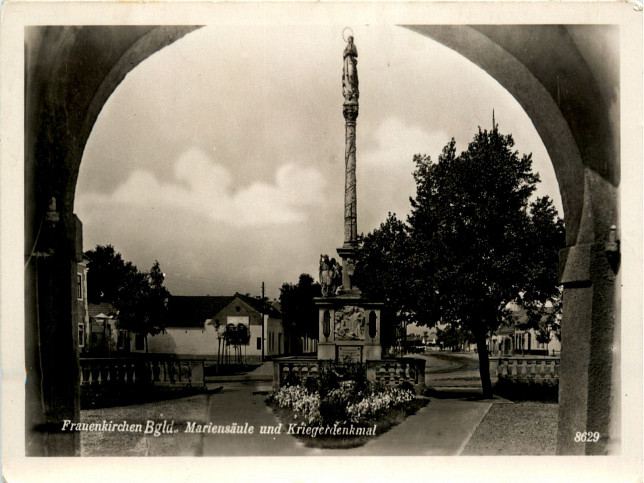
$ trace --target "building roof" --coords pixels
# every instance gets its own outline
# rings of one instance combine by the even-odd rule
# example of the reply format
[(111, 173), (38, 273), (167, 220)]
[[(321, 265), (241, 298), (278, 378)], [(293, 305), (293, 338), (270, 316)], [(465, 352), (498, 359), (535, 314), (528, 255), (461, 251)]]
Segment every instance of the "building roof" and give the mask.
[(271, 303), (263, 301), (257, 298), (239, 294), (238, 293), (234, 296), (238, 297), (257, 311), (266, 314), (270, 317), (275, 318), (281, 318), (281, 313), (278, 309), (271, 305)]
[[(516, 326), (528, 323), (528, 316), (526, 310), (522, 307), (513, 303), (508, 305), (508, 307), (512, 312), (512, 319), (508, 321), (510, 326)], [(548, 316), (547, 313), (552, 312), (553, 308), (551, 307), (545, 307), (545, 312), (542, 316), (541, 320), (543, 320)]]
[(90, 303), (88, 305), (88, 315), (91, 317), (95, 317), (102, 314), (108, 316), (112, 316), (116, 315), (117, 311), (111, 303), (107, 302), (102, 302), (98, 304), (94, 304)]
[(213, 318), (234, 300), (238, 298), (250, 306), (258, 312), (262, 312), (274, 318), (281, 318), (281, 313), (267, 303), (255, 298), (249, 296), (238, 294), (230, 296), (170, 296), (168, 303), (169, 317), (167, 327), (203, 327), (206, 320)]
[(170, 296), (168, 303), (168, 327), (202, 327), (207, 319), (211, 318), (229, 304), (235, 298), (232, 296)]

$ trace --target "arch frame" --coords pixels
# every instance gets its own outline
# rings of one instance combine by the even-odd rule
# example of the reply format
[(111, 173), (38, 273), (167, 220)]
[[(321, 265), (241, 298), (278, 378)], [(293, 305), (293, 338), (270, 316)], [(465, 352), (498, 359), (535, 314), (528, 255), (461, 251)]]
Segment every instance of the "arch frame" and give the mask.
[[(465, 38), (482, 40), (490, 52), (495, 52), (524, 74), (524, 80), (552, 112), (559, 110), (559, 115), (538, 121), (546, 147), (558, 161), (555, 170), (562, 191), (567, 227), (567, 247), (561, 254), (561, 281), (565, 286), (564, 331), (567, 359), (562, 359), (561, 405), (558, 450), (560, 454), (604, 452), (611, 442), (606, 438), (600, 445), (571, 447), (564, 437), (570, 429), (596, 423), (613, 437), (613, 417), (617, 407), (613, 383), (619, 367), (619, 357), (609, 352), (619, 330), (619, 320), (615, 310), (619, 303), (619, 270), (607, 258), (608, 227), (618, 223), (619, 157), (603, 160), (608, 167), (602, 167), (595, 154), (588, 154), (575, 137), (574, 125), (554, 100), (552, 93), (544, 82), (488, 31), (469, 27), (449, 27), (455, 37), (465, 30)], [(64, 320), (74, 309), (67, 296), (71, 288), (82, 228), (73, 216), (74, 187), (84, 143), (105, 100), (127, 72), (115, 72), (104, 87), (98, 86), (82, 118), (62, 120), (56, 117), (50, 126), (33, 126), (29, 116), (39, 117), (49, 104), (52, 114), (62, 109), (55, 99), (69, 93), (70, 86), (59, 82), (49, 87), (36, 88), (37, 96), (26, 101), (26, 133), (36, 137), (25, 136), (25, 199), (35, 203), (25, 207), (25, 254), (29, 255), (38, 241), (38, 248), (53, 249), (55, 256), (36, 261), (38, 268), (30, 267), (25, 271), (26, 285), (39, 286), (35, 291), (26, 287), (26, 340), (33, 344), (44, 335), (52, 335), (50, 345), (60, 344), (66, 354), (74, 349), (74, 331), (60, 326), (57, 321)], [(68, 377), (54, 378), (64, 390), (52, 392), (49, 407), (39, 414), (28, 415), (28, 424), (46, 424), (52, 414), (65, 415), (64, 406), (78, 399), (78, 386)], [(77, 454), (78, 442), (72, 437), (51, 438), (49, 445), (40, 445), (37, 450), (63, 454)], [(66, 357), (55, 365), (57, 370), (73, 372), (73, 357)], [(77, 132), (84, 133), (70, 141), (51, 144), (58, 134)], [(27, 347), (28, 367), (35, 368), (43, 361)], [(48, 222), (40, 239), (37, 220), (50, 220), (55, 213), (59, 218), (55, 225)], [(504, 66), (492, 63), (482, 68), (503, 78)], [(455, 50), (469, 48), (471, 57), (484, 56), (484, 49), (475, 49), (455, 44)], [(531, 118), (539, 119), (538, 114), (530, 114), (529, 99), (524, 98), (524, 108)], [(35, 303), (39, 297), (50, 302), (46, 311)], [(584, 366), (592, 368), (587, 378), (578, 377)], [(49, 208), (51, 197), (59, 202), (53, 211)], [(457, 42), (444, 33), (442, 43)], [(44, 328), (34, 322), (38, 318), (47, 322)], [(71, 417), (77, 415), (78, 408), (72, 404)], [(125, 71), (129, 61), (124, 61), (119, 70)], [(54, 281), (50, 286), (41, 286), (44, 280)], [(590, 393), (595, 387), (600, 387), (599, 395)], [(55, 79), (57, 72), (50, 70), (48, 75)], [(65, 47), (73, 50), (74, 42)], [(564, 418), (569, 426), (561, 426)], [(607, 144), (616, 141), (603, 139)]]

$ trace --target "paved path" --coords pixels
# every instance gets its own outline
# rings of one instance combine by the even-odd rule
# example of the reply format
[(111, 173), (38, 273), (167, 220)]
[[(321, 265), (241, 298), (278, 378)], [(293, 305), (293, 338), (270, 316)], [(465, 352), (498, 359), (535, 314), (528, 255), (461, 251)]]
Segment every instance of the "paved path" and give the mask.
[(444, 389), (467, 388), (467, 389), (481, 391), (481, 386), (480, 375), (478, 369), (478, 355), (474, 353), (429, 352), (419, 356), (426, 359), (426, 373), (425, 382), (428, 387)]
[(258, 434), (260, 426), (269, 426), (273, 427), (279, 424), (271, 409), (264, 402), (267, 392), (271, 389), (269, 384), (254, 382), (231, 382), (221, 384), (225, 387), (221, 392), (211, 395), (208, 410), (208, 420), (218, 425), (232, 425), (232, 423), (254, 426), (256, 434), (203, 434), (202, 455), (207, 456), (301, 456), (310, 455), (310, 450), (292, 436), (286, 434), (282, 425), (282, 433), (273, 435)]
[[(356, 456), (364, 455), (377, 456), (456, 455), (464, 448), (477, 427), (492, 405), (491, 401), (481, 401), (455, 395), (449, 399), (430, 398), (429, 404), (395, 427), (359, 448), (336, 450), (325, 450), (305, 447), (303, 443), (285, 433), (286, 428), (282, 425), (282, 433), (274, 435), (256, 434), (252, 435), (240, 434), (229, 435), (207, 434), (203, 436), (202, 452), (204, 456)], [(264, 383), (250, 382), (223, 383), (224, 390), (211, 396), (208, 411), (208, 420), (216, 424), (226, 425), (247, 423), (254, 426), (256, 433), (261, 426), (275, 426), (279, 424), (271, 409), (265, 405), (264, 399), (270, 386)]]
[(265, 361), (252, 371), (244, 374), (217, 375), (213, 376), (206, 376), (205, 379), (209, 385), (216, 385), (216, 383), (229, 382), (237, 382), (260, 381), (272, 381), (273, 377), (273, 361)]
[(414, 415), (408, 417), (402, 423), (370, 441), (362, 447), (342, 450), (313, 450), (313, 455), (335, 456), (451, 456), (460, 454), (481, 421), (487, 413), (492, 405), (489, 401), (473, 401), (453, 399), (440, 399), (430, 398), (429, 404), (420, 410)]
[[(442, 372), (427, 375), (430, 386), (439, 387), (436, 397), (431, 397), (427, 405), (395, 427), (358, 448), (335, 450), (325, 450), (305, 447), (303, 443), (285, 432), (283, 425), (281, 434), (228, 435), (210, 434), (203, 435), (202, 453), (206, 456), (375, 456), (459, 455), (492, 405), (492, 401), (475, 399), (476, 389), (481, 387), (474, 359), (468, 364), (463, 364), (462, 357), (455, 364), (441, 359), (440, 364), (457, 369), (454, 373)], [(249, 374), (230, 377), (209, 378), (209, 387), (224, 386), (221, 392), (210, 396), (207, 419), (215, 424), (227, 425), (247, 423), (254, 426), (257, 432), (261, 426), (273, 427), (279, 424), (271, 409), (264, 402), (266, 395), (272, 388), (272, 362), (266, 362)], [(428, 356), (430, 369), (439, 365)], [(446, 386), (459, 386), (451, 393)], [(472, 386), (471, 390), (464, 386)]]

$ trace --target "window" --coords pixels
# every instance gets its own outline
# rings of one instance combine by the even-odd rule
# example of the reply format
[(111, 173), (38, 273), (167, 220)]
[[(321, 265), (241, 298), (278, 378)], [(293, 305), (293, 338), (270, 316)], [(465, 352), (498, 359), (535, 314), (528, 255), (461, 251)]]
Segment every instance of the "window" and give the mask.
[(369, 336), (372, 340), (376, 337), (377, 333), (377, 316), (375, 312), (371, 310), (369, 317), (369, 322), (368, 326)]
[(77, 297), (78, 299), (82, 299), (83, 298), (82, 281), (82, 276), (81, 274), (77, 274)]
[(83, 323), (79, 323), (78, 326), (78, 343), (79, 347), (84, 347), (85, 343), (85, 328)]
[(128, 334), (126, 330), (118, 330), (118, 333), (117, 346), (119, 350), (124, 350), (128, 351), (129, 349), (129, 341)]
[(527, 348), (529, 352), (531, 349), (531, 335), (529, 332), (527, 335)]
[(323, 335), (327, 340), (330, 334), (330, 314), (328, 310), (326, 310), (323, 315)]
[(143, 335), (139, 334), (136, 334), (135, 337), (135, 350), (144, 350), (144, 339)]
[(261, 350), (262, 346), (262, 344), (261, 337), (257, 337), (257, 350)]

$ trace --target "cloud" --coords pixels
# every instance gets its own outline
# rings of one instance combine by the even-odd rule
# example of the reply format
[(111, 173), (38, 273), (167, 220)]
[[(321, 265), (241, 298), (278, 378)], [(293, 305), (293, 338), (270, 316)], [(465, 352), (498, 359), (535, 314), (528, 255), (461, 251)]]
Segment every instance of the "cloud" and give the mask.
[[(343, 241), (344, 127), (340, 76), (344, 46), (338, 25), (306, 25), (241, 28), (236, 25), (205, 26), (153, 55), (130, 72), (105, 105), (87, 143), (77, 185), (76, 211), (84, 224), (86, 248), (112, 242), (124, 257), (145, 268), (158, 259), (169, 274), (168, 285), (176, 294), (231, 293), (235, 290), (259, 292), (262, 280), (273, 297), (284, 281), (296, 282), (300, 272), (316, 273), (319, 253), (332, 253)], [(354, 26), (360, 58), (361, 103), (357, 131), (358, 230), (365, 233), (377, 228), (391, 210), (404, 220), (410, 209), (409, 197), (415, 195), (413, 154), (424, 153), (435, 159), (452, 136), (456, 138), (458, 151), (466, 148), (478, 125), (490, 127), (493, 108), (502, 130), (513, 132), (519, 151), (535, 153), (535, 169), (542, 158), (548, 171), (553, 169), (529, 119), (517, 103), (492, 77), (452, 50), (404, 28), (390, 25), (368, 24)], [(552, 171), (552, 183), (541, 183), (558, 197), (556, 180)]]
[(101, 206), (115, 205), (125, 205), (145, 210), (179, 209), (206, 216), (212, 220), (238, 227), (299, 223), (307, 220), (307, 209), (323, 203), (325, 180), (321, 173), (313, 167), (303, 167), (293, 163), (282, 164), (276, 168), (274, 182), (254, 182), (246, 186), (237, 186), (232, 174), (227, 168), (217, 163), (201, 150), (191, 149), (180, 156), (174, 164), (174, 180), (169, 182), (160, 181), (150, 170), (135, 169), (125, 181), (110, 194), (86, 193), (76, 201), (79, 213)]
[(370, 232), (385, 220), (388, 212), (396, 213), (403, 221), (410, 209), (409, 197), (416, 194), (416, 185), (412, 174), (415, 168), (413, 156), (420, 153), (429, 154), (435, 159), (449, 139), (447, 133), (443, 130), (424, 129), (416, 124), (408, 122), (392, 115), (374, 127), (371, 134), (366, 134), (364, 143), (363, 154), (358, 154), (358, 207), (359, 231)]
[(375, 130), (372, 143), (362, 156), (366, 165), (374, 168), (398, 171), (402, 170), (406, 175), (413, 170), (413, 154), (431, 154), (434, 159), (441, 152), (443, 147), (449, 142), (450, 138), (445, 130), (428, 130), (416, 125), (408, 123), (397, 117), (391, 117), (378, 124)]

